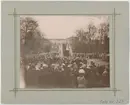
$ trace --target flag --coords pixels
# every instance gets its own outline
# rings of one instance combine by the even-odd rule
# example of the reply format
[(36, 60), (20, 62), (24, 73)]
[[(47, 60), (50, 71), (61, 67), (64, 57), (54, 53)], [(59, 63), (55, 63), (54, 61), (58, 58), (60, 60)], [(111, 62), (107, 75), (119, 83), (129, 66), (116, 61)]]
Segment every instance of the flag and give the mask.
[(69, 44), (67, 44), (66, 49), (67, 50), (69, 50)]
[(71, 57), (73, 54), (72, 49), (70, 45), (71, 44), (67, 44), (66, 50), (68, 50)]
[(59, 54), (62, 58), (63, 56), (63, 44), (60, 44), (59, 47)]

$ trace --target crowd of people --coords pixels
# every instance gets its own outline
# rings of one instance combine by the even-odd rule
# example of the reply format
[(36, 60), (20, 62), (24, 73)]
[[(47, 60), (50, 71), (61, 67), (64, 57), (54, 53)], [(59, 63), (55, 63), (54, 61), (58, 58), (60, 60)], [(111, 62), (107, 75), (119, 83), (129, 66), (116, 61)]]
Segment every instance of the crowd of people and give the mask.
[(91, 60), (93, 58), (90, 56), (82, 54), (76, 55), (72, 57), (60, 57), (59, 55), (55, 54), (53, 55), (44, 55), (36, 57), (34, 57), (26, 59), (26, 70), (29, 71), (38, 71), (45, 75), (40, 75), (39, 79), (40, 83), (38, 84), (42, 84), (43, 81), (55, 87), (65, 87), (81, 88), (98, 87), (109, 87), (109, 65), (100, 65), (97, 63)]

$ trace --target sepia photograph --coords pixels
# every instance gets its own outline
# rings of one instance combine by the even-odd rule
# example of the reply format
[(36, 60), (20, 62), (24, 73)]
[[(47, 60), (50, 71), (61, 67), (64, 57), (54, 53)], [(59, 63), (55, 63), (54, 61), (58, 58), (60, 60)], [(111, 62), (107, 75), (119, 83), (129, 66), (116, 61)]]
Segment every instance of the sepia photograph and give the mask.
[(81, 1), (77, 2), (73, 1), (27, 1), (29, 2), (21, 1), (2, 1), (2, 21), (1, 30), (2, 30), (1, 47), (1, 103), (6, 104), (128, 104), (129, 102), (129, 33), (129, 2), (113, 2)]
[(47, 16), (43, 15), (44, 16), (20, 16), (20, 88), (101, 88), (110, 87), (110, 70), (109, 63), (110, 65), (109, 48), (109, 17), (104, 15), (96, 16), (87, 16), (55, 15), (51, 15)]

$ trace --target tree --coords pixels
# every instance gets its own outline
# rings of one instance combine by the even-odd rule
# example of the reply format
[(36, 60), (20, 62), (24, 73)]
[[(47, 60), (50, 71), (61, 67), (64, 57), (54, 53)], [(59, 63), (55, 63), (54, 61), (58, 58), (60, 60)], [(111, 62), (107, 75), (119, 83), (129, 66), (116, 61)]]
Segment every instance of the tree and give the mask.
[(34, 19), (29, 17), (24, 17), (26, 18), (20, 18), (20, 25), (21, 29), (20, 27), (21, 33), (21, 49), (22, 47), (21, 51), (22, 51), (24, 55), (33, 54), (31, 53), (36, 54), (39, 52), (45, 51), (45, 52), (50, 50), (51, 47), (50, 46), (51, 42), (50, 44), (49, 40), (45, 39), (43, 33), (41, 33), (41, 31), (39, 29), (38, 24)]
[(27, 80), (27, 74), (26, 76), (27, 72), (26, 67), (27, 61), (26, 56), (30, 54), (36, 54), (42, 51), (47, 51), (47, 52), (49, 51), (51, 47), (50, 46), (51, 43), (46, 39), (45, 40), (44, 36), (38, 28), (38, 25), (37, 20), (36, 22), (33, 18), (27, 17), (23, 18), (22, 16), (20, 19), (20, 38), (21, 56), (22, 64), (24, 69), (23, 70), (25, 78), (25, 83)]
[(82, 29), (76, 30), (76, 37), (73, 38), (72, 43), (72, 48), (74, 52), (81, 53), (90, 53), (105, 52), (110, 52), (108, 51), (109, 49), (109, 39), (108, 35), (109, 29), (109, 24), (105, 22), (103, 23), (102, 23), (98, 26), (100, 27), (96, 27), (94, 24), (90, 23), (87, 28), (89, 30), (84, 30)]
[(50, 52), (51, 51), (52, 43), (47, 39), (43, 38), (41, 41), (40, 46), (41, 46), (39, 50), (41, 52)]
[(82, 29), (78, 29), (80, 30), (76, 30), (76, 36), (78, 37), (79, 41), (84, 41), (86, 38), (84, 34), (84, 30)]
[(104, 52), (108, 53), (109, 51), (109, 23), (105, 22), (100, 24), (98, 32), (99, 32), (100, 36), (101, 45), (103, 50), (103, 52)]
[(88, 31), (89, 29), (88, 33), (89, 32), (88, 36), (91, 38), (95, 35), (96, 31), (97, 30), (95, 25), (91, 24), (88, 25)]
[(20, 38), (21, 56), (22, 59), (21, 60), (22, 64), (21, 65), (23, 68), (21, 72), (23, 72), (24, 76), (24, 81), (26, 85), (27, 83), (26, 84), (27, 80), (27, 72), (26, 67), (27, 61), (25, 56), (31, 52), (32, 52), (35, 40), (33, 39), (35, 39), (34, 36), (35, 34), (33, 33), (36, 33), (36, 30), (38, 26), (38, 23), (32, 18), (28, 17), (22, 18), (24, 17), (20, 17)]
[(32, 18), (28, 17), (23, 18), (22, 16), (20, 19), (20, 33), (21, 43), (21, 47), (22, 49), (21, 50), (22, 54), (26, 54), (30, 52), (30, 50), (33, 45), (30, 44), (33, 44), (34, 38), (34, 36), (33, 36), (35, 32), (37, 27), (38, 27), (38, 23)]
[(100, 35), (100, 38), (103, 42), (104, 40), (105, 39), (103, 38), (108, 37), (109, 29), (109, 24), (104, 22), (105, 23), (101, 23), (99, 27), (98, 31)]

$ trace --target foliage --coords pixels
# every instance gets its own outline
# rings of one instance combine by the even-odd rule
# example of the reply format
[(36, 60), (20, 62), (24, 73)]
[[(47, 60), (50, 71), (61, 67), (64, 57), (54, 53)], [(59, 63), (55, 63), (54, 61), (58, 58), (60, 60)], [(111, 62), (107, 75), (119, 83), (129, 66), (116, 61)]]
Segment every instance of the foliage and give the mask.
[(109, 29), (109, 24), (107, 23), (102, 23), (97, 27), (93, 24), (89, 24), (87, 28), (88, 29), (87, 31), (82, 29), (76, 30), (76, 36), (71, 39), (72, 41), (72, 47), (74, 52), (79, 53), (95, 53), (93, 52), (97, 53), (96, 52), (102, 53), (100, 52), (105, 53), (103, 52), (108, 53), (109, 51), (109, 35), (108, 37)]
[(40, 31), (38, 28), (38, 24), (37, 21), (36, 21), (32, 18), (28, 17), (22, 18), (21, 16), (20, 21), (20, 30), (21, 50), (22, 54), (29, 54), (41, 52), (43, 51), (44, 52), (49, 52), (51, 44), (48, 40), (44, 38), (44, 36)]

